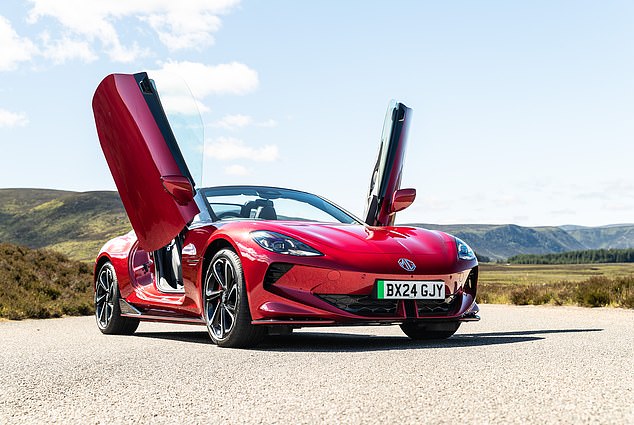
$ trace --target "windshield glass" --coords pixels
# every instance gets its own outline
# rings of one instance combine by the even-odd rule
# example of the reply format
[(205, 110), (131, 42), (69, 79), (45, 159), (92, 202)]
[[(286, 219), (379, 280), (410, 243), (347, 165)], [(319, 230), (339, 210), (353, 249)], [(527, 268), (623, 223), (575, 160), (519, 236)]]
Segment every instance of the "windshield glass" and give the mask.
[(154, 89), (158, 92), (162, 106), (172, 131), (192, 177), (196, 185), (201, 185), (202, 181), (204, 136), (204, 127), (197, 103), (185, 81), (177, 75), (163, 71), (148, 71), (148, 75), (154, 85)]
[(318, 196), (303, 192), (286, 189), (263, 187), (241, 186), (233, 187), (204, 188), (199, 191), (206, 203), (212, 220), (229, 220), (252, 219), (304, 221), (334, 223), (361, 224), (358, 220), (351, 215)]

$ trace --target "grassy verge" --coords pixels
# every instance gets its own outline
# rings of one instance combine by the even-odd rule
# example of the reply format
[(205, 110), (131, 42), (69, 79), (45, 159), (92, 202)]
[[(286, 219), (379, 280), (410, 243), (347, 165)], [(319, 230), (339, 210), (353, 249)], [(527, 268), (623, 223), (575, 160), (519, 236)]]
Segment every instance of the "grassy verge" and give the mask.
[(634, 308), (634, 264), (626, 264), (559, 265), (555, 266), (533, 265), (485, 265), (481, 269), (478, 296), (479, 302), (524, 305), (577, 305), (587, 307), (612, 306), (617, 307)]
[(59, 317), (63, 315), (90, 315), (93, 311), (92, 272), (91, 265), (68, 259), (65, 255), (51, 251), (30, 249), (10, 244), (0, 243), (0, 318), (14, 319)]

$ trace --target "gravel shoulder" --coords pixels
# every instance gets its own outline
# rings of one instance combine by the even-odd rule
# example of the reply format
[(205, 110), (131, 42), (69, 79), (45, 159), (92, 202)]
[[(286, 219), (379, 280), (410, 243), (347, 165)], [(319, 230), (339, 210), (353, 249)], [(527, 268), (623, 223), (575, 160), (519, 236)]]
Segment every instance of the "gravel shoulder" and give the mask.
[(250, 350), (221, 349), (211, 344), (203, 327), (142, 323), (134, 336), (102, 336), (91, 317), (0, 322), (0, 423), (267, 423), (507, 423), (634, 423), (634, 310), (570, 307), (481, 305), (482, 322), (464, 324), (453, 338), (440, 342), (412, 342), (396, 327), (353, 327), (302, 329), (289, 336), (272, 338), (258, 348)]

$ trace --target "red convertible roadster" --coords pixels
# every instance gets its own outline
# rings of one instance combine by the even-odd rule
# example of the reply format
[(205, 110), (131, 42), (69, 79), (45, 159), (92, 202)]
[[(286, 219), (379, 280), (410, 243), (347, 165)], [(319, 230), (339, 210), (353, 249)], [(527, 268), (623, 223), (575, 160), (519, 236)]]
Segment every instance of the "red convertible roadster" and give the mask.
[(464, 321), (479, 320), (475, 299), (479, 266), (473, 251), (466, 243), (445, 233), (404, 226), (394, 226), (394, 214), (412, 204), (416, 193), (414, 189), (399, 189), (411, 110), (402, 104), (392, 101), (387, 112), (377, 161), (372, 173), (365, 214), (361, 220), (322, 197), (296, 190), (259, 186), (199, 187), (185, 159), (196, 150), (184, 146), (188, 127), (172, 118), (159, 97), (157, 85), (146, 73), (108, 75), (99, 85), (93, 97), (93, 109), (100, 143), (134, 231), (106, 242), (96, 258), (94, 279), (97, 327), (105, 334), (133, 334), (141, 320), (205, 325), (213, 342), (223, 347), (247, 347), (258, 343), (269, 333), (287, 333), (296, 328), (311, 326), (398, 324), (411, 339), (450, 338)]

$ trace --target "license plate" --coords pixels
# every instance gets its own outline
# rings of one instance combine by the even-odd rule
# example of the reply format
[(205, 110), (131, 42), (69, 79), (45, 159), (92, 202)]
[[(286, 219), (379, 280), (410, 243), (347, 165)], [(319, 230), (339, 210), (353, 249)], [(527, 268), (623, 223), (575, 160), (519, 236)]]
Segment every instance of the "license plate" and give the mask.
[(443, 281), (403, 281), (377, 280), (377, 299), (427, 299), (436, 300), (445, 299), (445, 285)]

